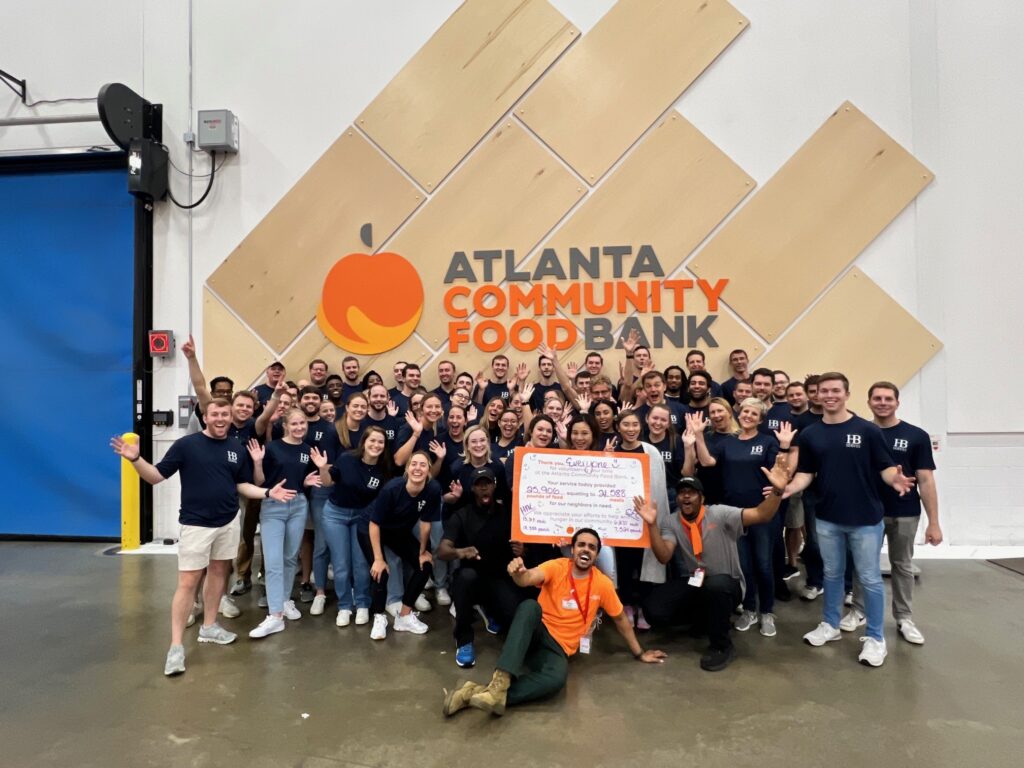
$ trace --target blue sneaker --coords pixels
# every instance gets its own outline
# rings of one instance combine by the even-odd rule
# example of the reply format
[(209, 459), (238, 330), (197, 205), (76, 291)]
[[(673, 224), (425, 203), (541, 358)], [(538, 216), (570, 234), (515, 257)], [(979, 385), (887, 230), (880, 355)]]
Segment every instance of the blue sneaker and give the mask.
[(496, 635), (501, 632), (501, 625), (491, 618), (487, 616), (483, 609), (480, 605), (475, 605), (474, 608), (485, 624), (486, 630), (489, 634)]
[(461, 668), (469, 668), (475, 666), (476, 661), (475, 650), (473, 643), (468, 643), (457, 648), (455, 656), (457, 665)]

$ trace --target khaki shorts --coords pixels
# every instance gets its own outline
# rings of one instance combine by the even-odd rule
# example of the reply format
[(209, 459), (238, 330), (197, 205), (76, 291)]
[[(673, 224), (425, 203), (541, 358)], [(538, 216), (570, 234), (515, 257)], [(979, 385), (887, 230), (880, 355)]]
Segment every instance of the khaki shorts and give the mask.
[(181, 525), (178, 546), (178, 567), (180, 571), (190, 571), (201, 570), (207, 567), (211, 560), (233, 560), (237, 553), (241, 532), (241, 516), (237, 515), (232, 521), (224, 526), (217, 528), (187, 525)]
[(794, 529), (798, 529), (803, 527), (805, 522), (804, 510), (802, 500), (802, 491), (790, 497), (785, 519), (785, 528)]

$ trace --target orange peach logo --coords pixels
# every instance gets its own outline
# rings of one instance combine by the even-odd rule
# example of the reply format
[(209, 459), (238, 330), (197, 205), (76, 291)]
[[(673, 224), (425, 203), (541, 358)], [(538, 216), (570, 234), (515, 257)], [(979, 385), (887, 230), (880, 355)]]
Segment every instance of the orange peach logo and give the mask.
[(424, 303), (424, 290), (418, 273), (409, 261), (397, 253), (385, 252), (377, 254), (351, 253), (341, 258), (330, 270), (324, 282), (321, 301), (317, 311), (318, 325), (327, 338), (344, 350), (363, 355), (377, 354), (393, 349), (412, 335), (422, 315)]

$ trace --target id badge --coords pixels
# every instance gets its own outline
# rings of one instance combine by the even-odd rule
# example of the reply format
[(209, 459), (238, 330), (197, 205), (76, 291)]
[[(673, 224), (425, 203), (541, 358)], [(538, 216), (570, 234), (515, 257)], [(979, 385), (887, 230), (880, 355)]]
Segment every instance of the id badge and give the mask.
[(589, 654), (591, 651), (591, 642), (592, 638), (588, 635), (585, 635), (580, 638), (579, 652), (582, 654)]
[(575, 611), (579, 610), (578, 604), (575, 599), (570, 598), (568, 599), (563, 599), (562, 604), (564, 610), (570, 610)]
[(688, 580), (688, 584), (698, 588), (702, 586), (705, 574), (705, 568), (697, 568)]

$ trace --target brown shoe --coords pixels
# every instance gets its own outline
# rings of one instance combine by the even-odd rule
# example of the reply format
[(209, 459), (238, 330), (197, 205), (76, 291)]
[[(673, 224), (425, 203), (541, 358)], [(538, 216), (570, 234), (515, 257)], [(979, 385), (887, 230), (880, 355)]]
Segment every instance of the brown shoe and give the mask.
[(501, 670), (495, 670), (493, 677), (487, 688), (471, 696), (469, 704), (473, 707), (484, 711), (496, 716), (500, 716), (505, 712), (507, 694), (511, 681), (509, 673)]
[(486, 686), (469, 681), (465, 683), (460, 687), (452, 690), (447, 693), (444, 700), (443, 709), (444, 716), (450, 716), (463, 709), (469, 706), (470, 700), (475, 694), (480, 693), (486, 690)]

